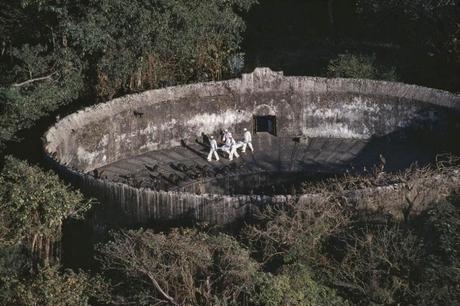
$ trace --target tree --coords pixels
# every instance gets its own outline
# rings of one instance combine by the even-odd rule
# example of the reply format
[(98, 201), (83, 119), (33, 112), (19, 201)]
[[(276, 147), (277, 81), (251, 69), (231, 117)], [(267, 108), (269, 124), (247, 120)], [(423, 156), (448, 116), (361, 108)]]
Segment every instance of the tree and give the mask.
[(113, 232), (112, 241), (99, 247), (102, 268), (111, 279), (114, 285), (114, 294), (109, 302), (126, 304), (133, 303), (141, 305), (156, 304), (192, 305), (229, 304), (239, 304), (249, 296), (253, 289), (254, 274), (258, 269), (258, 265), (250, 259), (249, 252), (243, 248), (232, 238), (224, 234), (213, 236), (193, 230), (174, 230), (168, 234), (161, 233), (157, 234), (150, 230), (127, 231)]
[(416, 304), (423, 305), (429, 305), (456, 304), (460, 303), (460, 213), (460, 194), (458, 191), (446, 200), (432, 204), (427, 210), (422, 213), (417, 223), (416, 227), (424, 241), (423, 246), (423, 256), (418, 266), (418, 272), (414, 277), (417, 282), (418, 292), (416, 299)]
[(398, 79), (394, 68), (386, 69), (380, 67), (376, 65), (376, 60), (375, 55), (370, 56), (362, 55), (356, 55), (348, 53), (343, 54), (339, 54), (337, 58), (330, 60), (329, 64), (327, 68), (328, 76), (332, 77), (355, 78), (384, 80), (395, 81)]
[(45, 172), (36, 166), (32, 166), (11, 156), (6, 156), (3, 169), (0, 173), (0, 289), (0, 304), (5, 305), (88, 305), (90, 298), (104, 295), (106, 286), (100, 277), (93, 277), (83, 272), (61, 271), (58, 262), (60, 252), (61, 226), (65, 218), (81, 218), (85, 212), (89, 209), (91, 202), (84, 199), (81, 193), (74, 191), (54, 174), (49, 171)]
[(0, 27), (2, 50), (0, 54), (0, 67), (3, 72), (0, 76), (0, 149), (8, 141), (17, 140), (17, 132), (29, 128), (40, 119), (55, 111), (60, 107), (73, 101), (79, 97), (83, 89), (83, 80), (82, 69), (84, 64), (79, 60), (71, 49), (67, 48), (65, 40), (59, 30), (59, 13), (48, 11), (37, 11), (30, 7), (22, 8), (19, 2), (3, 4), (0, 16)]
[(0, 229), (0, 246), (23, 246), (28, 253), (46, 262), (59, 253), (59, 247), (55, 248), (60, 239), (63, 219), (68, 217), (81, 218), (90, 207), (91, 201), (86, 200), (80, 192), (74, 191), (60, 180), (57, 175), (50, 171), (46, 172), (35, 166), (31, 166), (26, 162), (7, 156), (3, 170), (0, 174)]
[(238, 66), (239, 46), (242, 40), (241, 33), (244, 29), (244, 22), (238, 13), (248, 10), (257, 0), (208, 0), (204, 1), (174, 0), (111, 0), (95, 1), (24, 0), (3, 4), (0, 14), (0, 98), (0, 146), (4, 146), (6, 142), (17, 139), (18, 132), (28, 128), (60, 107), (75, 101), (83, 96), (90, 99), (110, 99), (116, 95), (181, 83), (220, 79)]
[(318, 264), (319, 262), (322, 245), (328, 237), (348, 224), (350, 215), (341, 205), (335, 195), (330, 194), (328, 195), (314, 197), (300, 201), (286, 204), (279, 207), (268, 207), (259, 215), (260, 221), (256, 224), (247, 226), (243, 232), (244, 238), (254, 251), (257, 251), (262, 261), (270, 265), (277, 263), (294, 263), (299, 262), (314, 265)]
[(421, 250), (419, 238), (412, 232), (405, 230), (396, 224), (378, 225), (367, 223), (362, 226), (358, 223), (358, 228), (351, 228), (341, 237), (346, 244), (343, 257), (339, 257), (335, 264), (331, 261), (328, 265), (332, 271), (330, 277), (331, 284), (347, 296), (351, 296), (353, 300), (358, 300), (366, 304), (372, 303), (383, 304), (406, 303), (410, 302), (416, 294), (412, 282), (412, 276), (418, 263), (421, 259)]
[(317, 282), (313, 278), (313, 274), (307, 266), (298, 263), (296, 264), (284, 266), (281, 272), (274, 275), (270, 273), (264, 273), (260, 274), (257, 285), (258, 289), (253, 299), (256, 305), (265, 305), (269, 306), (288, 305), (310, 306), (323, 305), (349, 305), (347, 301), (337, 296), (334, 290)]
[(458, 36), (460, 32), (460, 25), (458, 22), (460, 15), (459, 0), (392, 0), (386, 1), (370, 0), (357, 0), (357, 6), (358, 10), (369, 24), (380, 29), (387, 28), (394, 38), (399, 39), (403, 45), (410, 44), (419, 48), (423, 48), (426, 52), (449, 57), (458, 63), (460, 59), (458, 51), (459, 43)]
[(14, 275), (0, 275), (0, 283), (2, 286), (2, 291), (0, 294), (0, 301), (5, 305), (32, 306), (54, 306), (77, 305), (91, 305), (90, 300), (98, 300), (107, 296), (107, 284), (98, 276), (93, 277), (86, 273), (81, 271), (77, 273), (70, 270), (60, 271), (58, 265), (40, 267), (38, 271), (32, 274), (25, 272)]
[(90, 1), (85, 8), (85, 14), (72, 15), (65, 32), (69, 34), (69, 42), (82, 58), (86, 59), (95, 73), (98, 85), (98, 95), (109, 98), (120, 92), (128, 92), (194, 81), (217, 80), (230, 69), (229, 60), (238, 52), (241, 39), (240, 33), (244, 30), (244, 22), (237, 12), (247, 10), (257, 1), (253, 0), (242, 0), (220, 1), (214, 0), (200, 1), (196, 0), (188, 1), (179, 0), (133, 1), (120, 0), (112, 1)]

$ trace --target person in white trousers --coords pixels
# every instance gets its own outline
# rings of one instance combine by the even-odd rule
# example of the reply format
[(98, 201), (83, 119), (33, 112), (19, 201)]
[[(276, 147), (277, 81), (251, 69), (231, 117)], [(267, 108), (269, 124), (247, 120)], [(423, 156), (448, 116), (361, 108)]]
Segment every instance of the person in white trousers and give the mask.
[(208, 155), (207, 160), (210, 161), (212, 160), (213, 153), (217, 161), (219, 161), (219, 156), (217, 152), (217, 142), (212, 135), (211, 137), (210, 135), (210, 151)]
[(252, 136), (250, 132), (245, 128), (244, 129), (244, 135), (242, 151), (244, 153), (246, 150), (247, 145), (253, 153), (254, 150), (252, 144)]
[(237, 152), (237, 147), (236, 142), (233, 137), (232, 137), (230, 133), (228, 136), (229, 142), (231, 146), (230, 152), (229, 155), (229, 160), (232, 161), (234, 155), (237, 158), (239, 158), (239, 154)]

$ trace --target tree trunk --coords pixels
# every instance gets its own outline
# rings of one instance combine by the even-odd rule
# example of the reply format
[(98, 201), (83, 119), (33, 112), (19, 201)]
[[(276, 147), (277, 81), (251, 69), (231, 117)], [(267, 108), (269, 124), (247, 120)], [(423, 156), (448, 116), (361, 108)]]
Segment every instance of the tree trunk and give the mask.
[(154, 287), (159, 291), (162, 296), (168, 300), (171, 304), (175, 305), (179, 305), (180, 304), (176, 303), (174, 299), (170, 296), (161, 288), (159, 284), (153, 276), (149, 273), (145, 271), (144, 272), (150, 279)]

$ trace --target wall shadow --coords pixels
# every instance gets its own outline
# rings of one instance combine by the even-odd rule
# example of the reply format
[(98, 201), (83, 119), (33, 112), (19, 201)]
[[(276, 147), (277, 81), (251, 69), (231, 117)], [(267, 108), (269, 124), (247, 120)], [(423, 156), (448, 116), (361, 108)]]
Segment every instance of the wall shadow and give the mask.
[[(429, 122), (423, 120), (413, 119), (408, 122), (406, 126), (398, 129), (393, 132), (386, 135), (372, 137), (355, 158), (349, 162), (356, 169), (365, 167), (369, 168), (381, 164), (380, 153), (384, 158), (384, 170), (392, 172), (402, 170), (407, 168), (415, 163), (420, 166), (426, 165), (435, 162), (437, 154), (460, 154), (460, 143), (459, 139), (460, 131), (460, 113), (447, 109), (439, 108), (434, 115), (436, 119)], [(426, 118), (428, 113), (433, 112), (432, 108), (426, 108), (421, 110), (415, 114), (414, 118)]]

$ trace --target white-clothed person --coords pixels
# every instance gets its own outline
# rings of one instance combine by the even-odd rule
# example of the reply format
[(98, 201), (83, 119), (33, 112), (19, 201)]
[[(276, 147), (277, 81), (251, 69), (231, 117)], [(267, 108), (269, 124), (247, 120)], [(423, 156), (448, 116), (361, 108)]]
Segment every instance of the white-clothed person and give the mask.
[(227, 130), (226, 128), (223, 132), (222, 137), (222, 141), (223, 143), (227, 143), (228, 137), (229, 134), (231, 135), (231, 133), (229, 133), (228, 128)]
[(232, 141), (233, 137), (231, 132), (228, 132), (228, 129), (227, 131), (224, 136), (225, 136), (225, 140), (224, 141), (225, 145), (230, 147), (232, 145)]
[(217, 142), (212, 135), (211, 137), (210, 135), (210, 151), (208, 155), (207, 160), (210, 161), (212, 160), (213, 153), (217, 161), (219, 161), (219, 156), (217, 152), (217, 147), (218, 149)]
[(250, 132), (245, 128), (244, 127), (243, 143), (242, 152), (244, 153), (246, 150), (247, 145), (253, 153), (254, 150), (252, 144), (252, 136)]
[(237, 152), (237, 144), (233, 137), (232, 138), (231, 133), (229, 133), (228, 137), (230, 145), (230, 147), (229, 160), (232, 161), (234, 155), (237, 159), (239, 156), (239, 154)]

